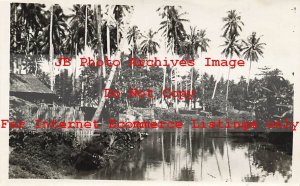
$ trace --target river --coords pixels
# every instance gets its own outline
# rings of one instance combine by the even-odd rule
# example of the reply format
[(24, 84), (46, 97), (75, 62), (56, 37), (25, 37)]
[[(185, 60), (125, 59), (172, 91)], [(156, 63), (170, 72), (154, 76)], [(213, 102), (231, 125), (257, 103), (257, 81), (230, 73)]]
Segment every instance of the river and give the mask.
[(108, 167), (92, 171), (80, 171), (71, 177), (75, 179), (118, 180), (166, 180), (199, 181), (229, 181), (276, 182), (288, 182), (292, 175), (291, 171), (292, 159), (292, 155), (284, 151), (265, 140), (251, 137), (246, 135), (241, 136), (231, 135), (226, 135), (226, 133), (215, 133), (199, 131), (178, 131), (174, 132), (153, 132), (140, 143), (137, 148), (124, 152), (117, 161), (111, 162)]

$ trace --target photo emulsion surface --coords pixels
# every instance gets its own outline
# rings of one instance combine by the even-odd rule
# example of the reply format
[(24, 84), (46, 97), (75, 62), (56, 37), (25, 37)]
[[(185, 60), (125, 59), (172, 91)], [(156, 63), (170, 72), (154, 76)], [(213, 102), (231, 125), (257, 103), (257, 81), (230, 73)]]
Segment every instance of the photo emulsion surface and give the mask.
[(222, 182), (265, 182), (280, 183), (289, 182), (292, 178), (293, 134), (297, 129), (299, 122), (294, 121), (294, 69), (290, 64), (300, 58), (294, 46), (296, 35), (294, 26), (296, 7), (281, 1), (222, 1), (184, 2), (177, 4), (162, 5), (149, 2), (131, 3), (126, 4), (88, 4), (10, 3), (10, 36), (9, 119), (1, 121), (1, 126), (9, 127), (9, 179), (44, 179), (113, 180)]

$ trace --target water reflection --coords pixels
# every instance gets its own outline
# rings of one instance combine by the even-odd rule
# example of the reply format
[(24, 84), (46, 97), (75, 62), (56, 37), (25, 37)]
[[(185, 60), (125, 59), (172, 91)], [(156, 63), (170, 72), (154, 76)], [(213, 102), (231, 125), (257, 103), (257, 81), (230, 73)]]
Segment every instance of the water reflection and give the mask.
[(291, 170), (292, 156), (284, 152), (278, 150), (274, 145), (262, 140), (258, 141), (250, 137), (227, 137), (226, 133), (205, 133), (201, 131), (196, 131), (188, 130), (187, 132), (179, 129), (172, 133), (168, 132), (160, 132), (151, 133), (139, 146), (139, 147), (128, 152), (124, 152), (118, 162), (111, 162), (109, 167), (90, 172), (80, 172), (73, 178), (84, 179), (128, 180), (162, 180), (195, 181), (260, 181), (287, 182), (291, 177)]

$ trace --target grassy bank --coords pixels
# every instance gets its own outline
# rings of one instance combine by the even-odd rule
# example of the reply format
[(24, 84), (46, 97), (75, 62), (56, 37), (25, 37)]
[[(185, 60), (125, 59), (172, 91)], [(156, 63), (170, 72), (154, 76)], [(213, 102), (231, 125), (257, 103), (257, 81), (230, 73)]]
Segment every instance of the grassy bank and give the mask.
[(57, 132), (48, 132), (18, 131), (10, 131), (10, 147), (13, 149), (9, 157), (9, 177), (12, 178), (61, 178), (65, 175), (71, 174), (75, 170), (72, 165), (70, 161), (71, 154), (76, 151), (76, 149), (73, 144), (73, 138), (74, 138), (72, 134), (64, 135)]
[(107, 131), (103, 132), (98, 136), (93, 137), (91, 141), (87, 142), (84, 146), (78, 146), (75, 137), (73, 133), (63, 133), (52, 131), (43, 132), (27, 131), (10, 131), (10, 147), (13, 149), (10, 154), (9, 159), (9, 178), (36, 178), (51, 179), (62, 178), (72, 174), (78, 170), (89, 170), (101, 168), (106, 166), (111, 162), (117, 159), (119, 153), (135, 148), (136, 144), (138, 143), (139, 137), (137, 133), (120, 131), (121, 132), (111, 132)]

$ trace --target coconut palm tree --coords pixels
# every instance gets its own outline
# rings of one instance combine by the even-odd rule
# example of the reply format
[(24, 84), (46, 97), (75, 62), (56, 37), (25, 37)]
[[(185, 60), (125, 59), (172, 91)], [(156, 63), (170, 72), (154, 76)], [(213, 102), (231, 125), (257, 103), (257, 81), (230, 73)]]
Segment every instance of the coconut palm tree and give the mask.
[(81, 52), (94, 40), (95, 36), (95, 25), (93, 20), (94, 18), (93, 12), (91, 8), (90, 9), (88, 5), (73, 5), (72, 11), (73, 13), (69, 16), (71, 17), (70, 24), (70, 29), (72, 37), (71, 37), (73, 41), (72, 42), (74, 43), (74, 47), (77, 46), (78, 53), (79, 52)]
[(27, 41), (27, 45), (26, 49), (28, 55), (29, 52), (30, 38), (30, 33), (33, 31), (37, 31), (41, 29), (45, 21), (45, 17), (44, 10), (45, 6), (44, 4), (26, 3), (20, 3), (19, 5), (20, 7), (20, 11), (19, 9), (20, 16), (17, 18), (24, 24), (26, 35)]
[(167, 16), (169, 12), (169, 9), (172, 7), (170, 6), (161, 6), (163, 7), (159, 7), (157, 10), (158, 13), (159, 11), (159, 15), (162, 17), (163, 21), (165, 18), (165, 24), (164, 22), (165, 28), (164, 27), (165, 31), (164, 30), (163, 35), (166, 39), (165, 40), (165, 47), (167, 50), (168, 43), (167, 34), (169, 31), (169, 19), (168, 17), (170, 16)]
[[(164, 37), (166, 38), (165, 41), (165, 49), (169, 48), (168, 47), (168, 42), (166, 41), (168, 41), (166, 33), (170, 32), (169, 31), (169, 19), (167, 15), (168, 15), (169, 10), (171, 6), (163, 6), (159, 8), (158, 7), (157, 11), (162, 18), (162, 19), (166, 19), (165, 26), (165, 32), (163, 32)], [(168, 67), (164, 67), (166, 68), (163, 68), (163, 74), (164, 72), (163, 79), (163, 85), (162, 90), (164, 90), (166, 86), (166, 76), (167, 72), (168, 68), (167, 70)], [(163, 98), (163, 94), (161, 98), (161, 103), (162, 103), (164, 99)]]
[(228, 38), (232, 39), (231, 38), (239, 36), (241, 34), (238, 32), (242, 31), (242, 27), (244, 24), (241, 20), (241, 16), (237, 14), (236, 10), (231, 10), (227, 12), (227, 16), (222, 19), (225, 24), (223, 27), (223, 29), (224, 31), (222, 36)]
[[(102, 112), (103, 108), (107, 98), (102, 95), (101, 99), (96, 110), (92, 120), (94, 120), (98, 121)], [(109, 75), (106, 81), (105, 88), (105, 89), (109, 89), (110, 88), (115, 75), (116, 69), (117, 71), (116, 66), (113, 66), (110, 71)], [(123, 46), (125, 42), (122, 39), (118, 46), (118, 48), (121, 49)], [(128, 24), (126, 24), (124, 29), (124, 33), (128, 33)], [(121, 53), (119, 49), (118, 52), (116, 53), (116, 57), (120, 59)]]
[[(45, 17), (44, 10), (45, 6), (44, 4), (24, 3), (12, 3), (11, 8), (13, 12), (13, 23), (12, 27), (14, 31), (11, 36), (12, 36), (14, 42), (12, 42), (13, 49), (16, 49), (17, 53), (22, 54), (26, 54), (26, 57), (29, 57), (29, 55), (34, 54), (31, 48), (36, 41), (37, 36), (43, 27), (45, 21)], [(29, 69), (32, 66), (28, 64), (29, 59), (25, 59), (25, 69), (27, 74)], [(18, 66), (21, 67), (21, 64), (18, 63)], [(17, 57), (17, 60), (20, 60), (19, 57)]]
[[(226, 59), (227, 58), (233, 59), (232, 58), (234, 54), (238, 56), (239, 58), (240, 54), (241, 47), (238, 40), (234, 37), (231, 38), (233, 39), (225, 38), (225, 44), (222, 45), (224, 48), (221, 53), (221, 54), (225, 55)], [(228, 100), (229, 86), (230, 68), (229, 66), (227, 78), (226, 95), (226, 114), (228, 111)]]
[[(180, 14), (179, 9), (181, 9), (181, 6), (164, 6), (157, 9), (159, 13), (163, 20), (160, 24), (162, 26), (158, 29), (163, 31), (162, 32), (162, 36), (165, 37), (165, 48), (173, 54), (179, 54), (181, 53), (181, 49), (182, 43), (185, 39), (186, 34), (183, 23), (190, 21), (182, 17), (188, 13), (184, 12)], [(166, 74), (168, 70), (169, 69), (164, 69), (164, 73), (163, 88), (165, 88), (166, 82)]]
[[(63, 44), (66, 42), (67, 36), (69, 32), (69, 28), (67, 24), (67, 22), (68, 16), (64, 14), (63, 9), (58, 5), (54, 5), (50, 7), (50, 11), (46, 11), (46, 16), (48, 19), (44, 28), (43, 29), (44, 34), (39, 35), (38, 40), (38, 45), (41, 46), (41, 50), (44, 54), (49, 52), (50, 48), (50, 42), (52, 39), (53, 49), (53, 53), (57, 55), (63, 53), (65, 45)], [(52, 34), (50, 32), (51, 30)]]
[[(27, 73), (31, 73), (37, 75), (38, 70), (39, 72), (40, 64), (37, 62), (42, 58), (41, 51), (41, 47), (38, 41), (38, 36), (42, 34), (43, 25), (46, 19), (44, 13), (44, 9), (43, 11), (44, 6), (38, 5), (35, 7), (37, 14), (41, 14), (40, 17), (36, 17), (36, 19), (42, 19), (40, 20), (36, 20), (37, 24), (25, 28), (26, 22), (29, 23), (22, 17), (21, 13), (25, 13), (22, 8), (29, 6), (18, 3), (12, 3), (11, 6), (11, 53), (16, 55), (12, 55), (10, 60), (11, 64), (11, 71), (14, 72), (15, 62), (17, 61), (17, 67), (21, 72), (20, 56), (26, 56), (23, 59), (25, 62), (23, 69), (25, 69)], [(27, 37), (28, 29), (29, 27), (29, 37)], [(30, 19), (35, 19), (34, 17)]]
[[(137, 51), (138, 47), (137, 44), (137, 40), (141, 38), (141, 34), (140, 31), (136, 25), (135, 25), (131, 27), (130, 27), (128, 32), (127, 34), (127, 38), (129, 45), (133, 46), (132, 47), (131, 52), (132, 59), (133, 58), (137, 55)], [(133, 65), (132, 67), (132, 71), (131, 72), (133, 76)]]
[(52, 63), (54, 55), (62, 54), (63, 53), (65, 40), (67, 37), (68, 27), (67, 22), (66, 24), (68, 18), (64, 13), (62, 9), (59, 5), (51, 5), (50, 10), (45, 13), (46, 14), (47, 22), (45, 23), (45, 27), (43, 28), (43, 32), (44, 34), (39, 35), (38, 40), (39, 46), (41, 46), (41, 52), (45, 54), (49, 52), (49, 65), (51, 69), (51, 90), (53, 90), (55, 81), (54, 74), (54, 69)]
[[(227, 16), (222, 19), (225, 24), (223, 27), (224, 32), (223, 33), (222, 37), (227, 38), (225, 42), (225, 46), (228, 40), (233, 40), (233, 42), (238, 35), (239, 37), (239, 32), (242, 31), (242, 27), (244, 24), (241, 20), (241, 16), (239, 16), (236, 12), (236, 10), (231, 10), (227, 12)], [(214, 95), (216, 91), (218, 81), (216, 81), (215, 87), (213, 93), (214, 91), (213, 96)], [(212, 98), (213, 100), (214, 96)], [(230, 73), (230, 68), (229, 71)]]
[(110, 31), (115, 25), (116, 31), (116, 43), (117, 49), (123, 34), (122, 34), (124, 23), (124, 18), (126, 15), (126, 14), (131, 12), (132, 8), (131, 6), (125, 5), (106, 5), (106, 20), (107, 32), (106, 30), (107, 36), (107, 49), (108, 57), (110, 57)]
[[(231, 10), (227, 12), (227, 16), (223, 18), (223, 22), (225, 22), (225, 26), (224, 24), (223, 29), (224, 31), (223, 36), (225, 39), (225, 44), (221, 46), (225, 47), (224, 48), (222, 52), (225, 56), (227, 59), (228, 57), (231, 59), (235, 53), (238, 57), (240, 54), (241, 47), (238, 43), (237, 36), (239, 36), (239, 32), (242, 31), (242, 25), (244, 25), (244, 24), (241, 20), (241, 16), (239, 16), (236, 12), (236, 10)], [(227, 79), (226, 98), (226, 112), (228, 115), (228, 95), (230, 71), (230, 67), (229, 66)]]
[(123, 20), (126, 14), (131, 12), (132, 7), (127, 5), (114, 5), (112, 8), (114, 16), (115, 22), (116, 20), (117, 36), (117, 45), (119, 45), (120, 39), (121, 36), (122, 38), (122, 34), (121, 32), (123, 23), (124, 24)]
[[(191, 34), (187, 35), (187, 39), (184, 43), (183, 41), (183, 49), (184, 55), (183, 53), (183, 58), (188, 60), (193, 59), (193, 60), (199, 57), (198, 52), (200, 48), (200, 50), (201, 54), (203, 52), (207, 52), (207, 48), (209, 47), (210, 38), (209, 40), (206, 36), (206, 30), (197, 30), (197, 27), (190, 27), (190, 33)], [(194, 73), (193, 72), (194, 68), (191, 69), (190, 89), (192, 90), (193, 86), (193, 81), (195, 81), (197, 79), (193, 78)], [(190, 110), (192, 107), (192, 100), (190, 100), (189, 107)]]
[(197, 35), (198, 35), (199, 42), (199, 46), (201, 50), (200, 49), (201, 54), (203, 52), (207, 52), (207, 49), (209, 46), (210, 39), (206, 37), (206, 30), (204, 29), (200, 29), (202, 30), (198, 31)]
[(253, 61), (254, 61), (258, 62), (259, 58), (259, 56), (263, 57), (263, 53), (264, 45), (266, 45), (266, 43), (261, 43), (260, 40), (262, 36), (258, 37), (256, 36), (256, 32), (254, 32), (247, 38), (246, 42), (245, 40), (242, 40), (242, 44), (244, 45), (242, 49), (243, 51), (243, 55), (245, 59), (250, 61), (249, 71), (247, 81), (247, 92), (248, 94), (249, 80), (250, 82), (251, 65)]
[(154, 32), (150, 29), (145, 37), (144, 35), (141, 36), (145, 39), (141, 42), (141, 50), (142, 54), (147, 55), (150, 60), (150, 55), (157, 53), (160, 46), (157, 41), (156, 42), (154, 37), (157, 33), (158, 32)]
[(186, 33), (183, 23), (190, 21), (182, 17), (187, 14), (186, 12), (180, 13), (179, 10), (181, 7), (170, 6), (166, 6), (157, 10), (160, 11), (163, 9), (163, 13), (161, 13), (162, 19), (166, 18), (166, 20), (165, 20), (160, 23), (161, 27), (158, 29), (163, 31), (162, 35), (167, 38), (168, 47), (170, 51), (174, 54), (179, 54), (181, 50), (181, 41), (182, 43), (185, 39)]
[[(96, 50), (98, 51), (97, 38), (96, 31), (97, 24), (95, 22), (95, 16), (93, 11), (89, 5), (83, 5), (75, 4), (77, 5), (73, 5), (72, 12), (72, 14), (68, 17), (72, 18), (70, 20), (70, 33), (66, 42), (69, 47), (69, 52), (76, 58), (77, 55), (85, 50), (86, 50), (88, 45), (92, 46)], [(76, 63), (74, 63), (73, 82), (73, 93), (75, 93), (76, 78), (76, 74), (77, 70), (76, 67)]]
[(131, 29), (130, 27), (128, 32), (127, 35), (128, 43), (132, 45), (132, 56), (133, 58), (136, 54), (137, 50), (138, 47), (137, 46), (137, 41), (140, 37), (141, 35), (140, 31), (136, 25), (132, 26)]

